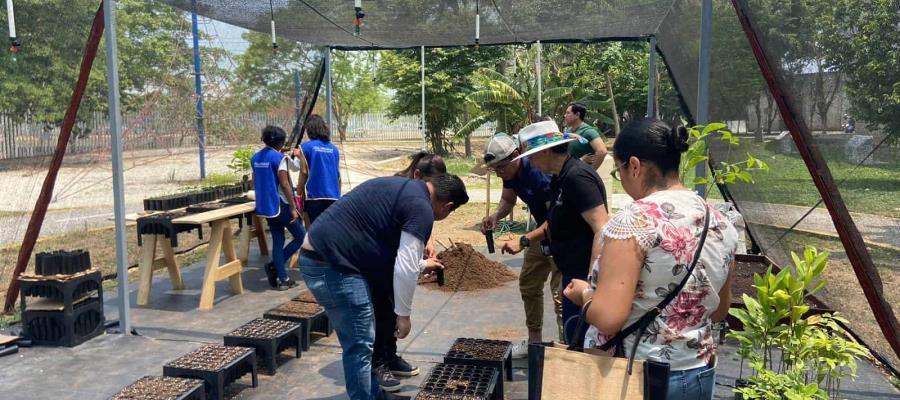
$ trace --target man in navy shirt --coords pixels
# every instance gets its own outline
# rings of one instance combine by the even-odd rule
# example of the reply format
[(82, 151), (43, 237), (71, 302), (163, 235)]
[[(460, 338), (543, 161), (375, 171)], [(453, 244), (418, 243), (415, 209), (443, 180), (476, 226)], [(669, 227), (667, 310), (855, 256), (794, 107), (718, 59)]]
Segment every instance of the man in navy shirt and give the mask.
[[(491, 138), (486, 147), (484, 157), (486, 165), (495, 172), (497, 176), (503, 180), (503, 191), (495, 213), (484, 218), (482, 224), (482, 231), (496, 230), (497, 221), (508, 215), (514, 207), (518, 197), (527, 205), (538, 226), (538, 228), (513, 241), (505, 242), (500, 249), (504, 252), (514, 254), (526, 249), (523, 266), (519, 278), (520, 292), (524, 304), (529, 343), (542, 343), (543, 301), (544, 286), (549, 275), (551, 284), (557, 318), (557, 326), (561, 337), (561, 299), (559, 295), (561, 275), (550, 257), (543, 254), (541, 244), (535, 239), (543, 236), (542, 232), (546, 220), (550, 198), (550, 177), (531, 166), (526, 158), (513, 161), (519, 154), (518, 146), (515, 140), (504, 133), (498, 133)], [(527, 356), (527, 343), (514, 345), (514, 356)]]
[(423, 260), (425, 244), (430, 237), (434, 221), (442, 220), (458, 207), (469, 201), (462, 179), (452, 175), (441, 175), (421, 181), (398, 177), (375, 178), (362, 183), (325, 210), (311, 226), (302, 247), (300, 261), (302, 275), (308, 287), (333, 323), (343, 350), (343, 363), (347, 395), (354, 400), (380, 399), (387, 395), (382, 391), (372, 370), (372, 357), (375, 332), (373, 307), (370, 294), (370, 286), (388, 279), (392, 282), (394, 297), (394, 310), (397, 315), (395, 336), (405, 338), (411, 330), (410, 317), (413, 295), (420, 272), (430, 273), (443, 267), (434, 260)]

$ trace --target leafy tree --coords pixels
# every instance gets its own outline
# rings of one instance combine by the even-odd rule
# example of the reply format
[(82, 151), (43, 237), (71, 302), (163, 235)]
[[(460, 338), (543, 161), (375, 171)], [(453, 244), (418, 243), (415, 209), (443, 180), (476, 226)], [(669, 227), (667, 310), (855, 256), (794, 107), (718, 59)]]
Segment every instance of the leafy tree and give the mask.
[(379, 64), (379, 54), (374, 52), (353, 52), (333, 51), (332, 79), (334, 95), (333, 108), (335, 121), (341, 140), (345, 138), (349, 117), (355, 114), (375, 112), (384, 110), (387, 106), (387, 98), (382, 86), (376, 80), (375, 72)]
[[(0, 58), (0, 111), (18, 119), (30, 115), (35, 122), (42, 122), (49, 131), (60, 124), (70, 99), (79, 68), (91, 22), (100, 3), (90, 0), (75, 0), (63, 2), (52, 2), (33, 0), (20, 0), (15, 2), (18, 32), (23, 42), (15, 62), (9, 57)], [(127, 111), (139, 108), (153, 95), (162, 91), (172, 92), (191, 87), (191, 50), (186, 40), (190, 37), (190, 23), (182, 12), (157, 1), (125, 0), (119, 2), (118, 23), (121, 92), (123, 106)], [(89, 114), (85, 111), (105, 110), (107, 90), (103, 58), (105, 42), (101, 41), (101, 46), (83, 99), (81, 117)], [(0, 24), (6, 25), (6, 13), (0, 13)]]
[(273, 49), (269, 35), (251, 31), (242, 34), (242, 38), (249, 43), (245, 52), (237, 58), (237, 67), (234, 72), (233, 93), (239, 100), (242, 107), (257, 110), (268, 110), (287, 104), (292, 104), (294, 96), (294, 72), (300, 70), (302, 82), (311, 82), (317, 78), (316, 72), (324, 55), (324, 48), (277, 38), (278, 49)]
[[(425, 56), (425, 92), (426, 101), (425, 124), (426, 138), (430, 141), (433, 151), (439, 154), (447, 154), (450, 144), (450, 133), (459, 128), (464, 120), (466, 96), (475, 90), (472, 77), (473, 73), (481, 68), (496, 65), (508, 51), (503, 47), (484, 47), (480, 49), (468, 48), (443, 48), (427, 49)], [(389, 115), (396, 117), (403, 115), (419, 115), (421, 110), (420, 61), (419, 51), (414, 50), (382, 51), (382, 61), (378, 75), (379, 81), (395, 92), (388, 109)]]

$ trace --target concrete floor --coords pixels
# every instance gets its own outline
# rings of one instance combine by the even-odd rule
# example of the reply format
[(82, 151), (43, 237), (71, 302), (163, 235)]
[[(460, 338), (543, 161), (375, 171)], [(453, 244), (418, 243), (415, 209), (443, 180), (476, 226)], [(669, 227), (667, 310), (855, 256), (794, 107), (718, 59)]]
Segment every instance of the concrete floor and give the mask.
[[(227, 280), (218, 283), (215, 310), (203, 313), (197, 309), (202, 271), (197, 265), (183, 270), (187, 291), (172, 291), (166, 276), (156, 279), (150, 305), (132, 308), (133, 324), (141, 336), (105, 334), (74, 348), (50, 348), (42, 347), (23, 349), (16, 355), (0, 358), (0, 374), (4, 388), (1, 397), (6, 400), (33, 399), (106, 399), (143, 375), (161, 375), (163, 364), (206, 343), (220, 343), (224, 334), (296, 295), (297, 291), (280, 292), (269, 290), (259, 265), (263, 263), (257, 254), (243, 274), (245, 293), (236, 297), (229, 294)], [(512, 282), (503, 287), (471, 293), (452, 294), (421, 288), (417, 291), (412, 318), (413, 329), (409, 337), (399, 343), (402, 355), (423, 370), (418, 377), (407, 379), (401, 394), (414, 396), (423, 377), (442, 357), (457, 337), (493, 337), (518, 332), (524, 337), (524, 318), (516, 283)], [(251, 388), (247, 377), (231, 386), (227, 392), (232, 399), (344, 399), (340, 348), (335, 336), (319, 339), (299, 360), (283, 355), (276, 376), (260, 375), (259, 388)], [(877, 369), (865, 362), (860, 364), (858, 381), (843, 383), (845, 397), (855, 399), (900, 398), (900, 394)], [(739, 361), (734, 356), (734, 346), (726, 344), (721, 350), (720, 364), (717, 370), (716, 399), (733, 399), (730, 388), (738, 374)], [(506, 399), (527, 399), (527, 360), (515, 360), (514, 382), (505, 384)], [(548, 294), (545, 298), (545, 338), (554, 338), (556, 334), (551, 302)], [(116, 319), (115, 290), (107, 290), (106, 319)], [(521, 258), (496, 258), (517, 269), (521, 266)], [(290, 273), (299, 280), (297, 271)], [(132, 290), (132, 305), (136, 291)]]

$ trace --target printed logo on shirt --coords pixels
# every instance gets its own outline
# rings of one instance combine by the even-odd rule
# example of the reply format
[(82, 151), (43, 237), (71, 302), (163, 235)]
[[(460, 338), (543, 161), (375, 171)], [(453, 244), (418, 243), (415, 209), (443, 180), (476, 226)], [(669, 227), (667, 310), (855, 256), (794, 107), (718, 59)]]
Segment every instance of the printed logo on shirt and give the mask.
[(316, 147), (313, 149), (315, 152), (322, 153), (326, 153), (331, 154), (334, 152), (332, 148), (328, 147)]
[(268, 168), (272, 165), (267, 161), (259, 161), (253, 163), (254, 168)]

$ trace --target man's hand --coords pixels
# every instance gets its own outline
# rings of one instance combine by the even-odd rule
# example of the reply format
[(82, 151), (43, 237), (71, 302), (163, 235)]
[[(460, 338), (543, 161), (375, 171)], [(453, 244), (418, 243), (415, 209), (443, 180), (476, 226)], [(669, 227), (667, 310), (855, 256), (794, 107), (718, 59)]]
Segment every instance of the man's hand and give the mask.
[(430, 258), (426, 260), (426, 264), (424, 268), (423, 273), (424, 277), (427, 278), (433, 275), (436, 271), (445, 269), (440, 260), (436, 258)]
[(505, 241), (501, 248), (501, 254), (510, 254), (515, 255), (522, 251), (522, 248), (519, 240), (513, 240), (509, 241)]
[(291, 151), (291, 156), (294, 157), (299, 157), (300, 155), (301, 154), (299, 149), (297, 148), (293, 148)]
[(424, 252), (424, 258), (427, 259), (435, 258), (437, 254), (434, 244), (434, 240), (430, 239), (427, 243)]
[(398, 315), (396, 319), (396, 329), (394, 335), (397, 338), (402, 339), (408, 336), (410, 332), (411, 328), (411, 322), (409, 316), (400, 316)]
[(582, 306), (584, 302), (583, 295), (583, 291), (590, 288), (590, 285), (586, 281), (579, 279), (572, 279), (568, 285), (563, 289), (563, 295), (571, 301), (579, 306)]
[(484, 234), (489, 230), (492, 231), (496, 230), (497, 223), (497, 219), (496, 214), (492, 214), (482, 219), (481, 233)]
[(291, 220), (290, 222), (292, 223), (296, 221), (300, 218), (300, 214), (298, 210), (296, 208), (292, 208), (291, 213)]

